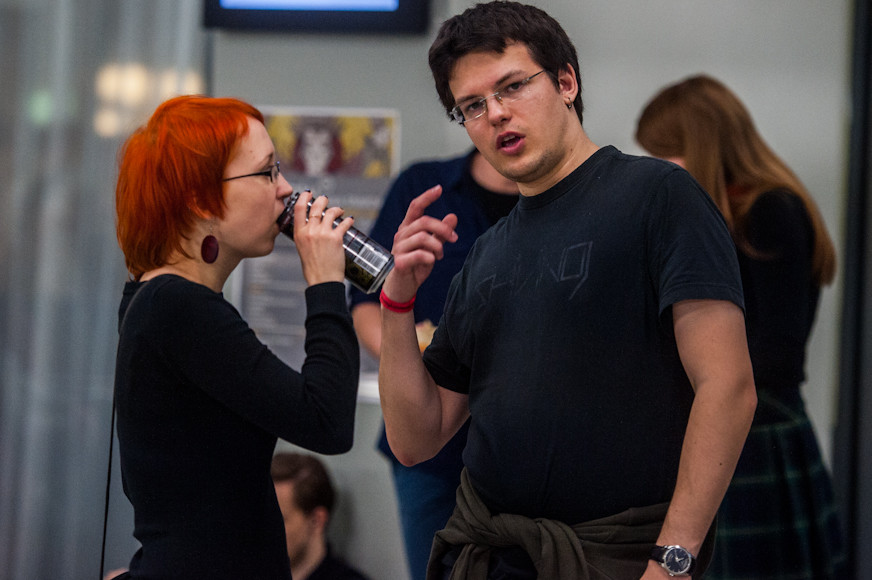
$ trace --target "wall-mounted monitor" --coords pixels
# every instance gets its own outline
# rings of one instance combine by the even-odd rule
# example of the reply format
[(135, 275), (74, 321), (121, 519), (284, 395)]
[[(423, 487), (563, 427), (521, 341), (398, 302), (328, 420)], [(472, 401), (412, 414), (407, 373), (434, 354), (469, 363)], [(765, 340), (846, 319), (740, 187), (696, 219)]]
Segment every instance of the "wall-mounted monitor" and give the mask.
[(427, 31), (430, 0), (204, 0), (204, 25), (209, 28), (256, 31), (311, 33), (336, 33), (419, 34)]

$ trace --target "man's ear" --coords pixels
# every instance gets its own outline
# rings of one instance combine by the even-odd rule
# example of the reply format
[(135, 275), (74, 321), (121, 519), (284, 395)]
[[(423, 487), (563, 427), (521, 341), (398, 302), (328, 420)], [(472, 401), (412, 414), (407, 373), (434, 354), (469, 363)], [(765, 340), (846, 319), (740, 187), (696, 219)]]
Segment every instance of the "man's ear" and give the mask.
[(560, 93), (571, 102), (573, 102), (578, 94), (579, 89), (576, 74), (574, 68), (568, 63), (559, 72), (557, 80)]
[(329, 512), (324, 506), (319, 506), (314, 509), (310, 515), (311, 520), (314, 530), (323, 535), (326, 533), (326, 528), (329, 522)]

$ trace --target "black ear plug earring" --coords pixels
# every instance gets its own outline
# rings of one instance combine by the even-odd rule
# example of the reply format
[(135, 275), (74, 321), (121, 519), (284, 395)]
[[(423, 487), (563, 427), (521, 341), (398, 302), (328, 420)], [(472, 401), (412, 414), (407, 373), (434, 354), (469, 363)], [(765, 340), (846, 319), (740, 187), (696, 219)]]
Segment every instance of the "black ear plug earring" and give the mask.
[(217, 259), (219, 252), (219, 244), (216, 238), (211, 232), (213, 226), (210, 226), (210, 233), (203, 240), (201, 246), (201, 256), (204, 262), (208, 264), (214, 263)]

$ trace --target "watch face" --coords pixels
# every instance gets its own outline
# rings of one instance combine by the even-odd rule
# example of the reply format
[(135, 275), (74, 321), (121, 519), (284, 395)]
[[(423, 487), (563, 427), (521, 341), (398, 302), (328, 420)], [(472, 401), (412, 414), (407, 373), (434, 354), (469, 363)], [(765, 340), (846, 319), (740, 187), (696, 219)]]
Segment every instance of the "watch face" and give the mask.
[(663, 559), (663, 565), (671, 574), (683, 574), (688, 572), (691, 566), (692, 561), (692, 557), (688, 551), (676, 546), (674, 546), (667, 549)]

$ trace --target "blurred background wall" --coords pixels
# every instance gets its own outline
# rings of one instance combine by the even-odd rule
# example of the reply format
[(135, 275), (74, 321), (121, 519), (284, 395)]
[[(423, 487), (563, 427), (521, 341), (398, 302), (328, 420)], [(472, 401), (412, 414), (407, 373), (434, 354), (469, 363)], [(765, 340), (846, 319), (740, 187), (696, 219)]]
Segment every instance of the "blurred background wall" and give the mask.
[[(401, 112), (401, 162), (458, 154), (470, 146), (463, 129), (449, 123), (439, 105), (427, 65), (427, 50), (439, 22), (474, 3), (466, 0), (432, 0), (430, 26), (426, 34), (398, 36), (259, 33), (203, 30), (199, 0), (0, 0), (0, 288), (0, 578), (98, 578), (108, 448), (118, 300), (126, 274), (114, 235), (113, 197), (117, 146), (165, 97), (190, 91), (240, 97), (255, 104), (312, 107), (388, 107)], [(612, 144), (629, 153), (641, 153), (632, 138), (638, 112), (659, 87), (700, 71), (720, 78), (744, 100), (765, 138), (809, 187), (841, 252), (844, 245), (854, 3), (848, 0), (734, 0), (725, 3), (690, 0), (530, 0), (557, 17), (576, 44), (580, 57), (588, 133), (598, 145)], [(341, 490), (339, 512), (331, 532), (339, 551), (374, 578), (401, 579), (406, 575), (388, 465), (374, 449), (381, 418), (377, 403), (365, 400), (359, 403), (355, 447), (348, 455), (326, 458)], [(832, 458), (839, 378), (842, 273), (825, 291), (809, 351), (808, 381), (803, 391), (827, 461)], [(109, 523), (107, 567), (124, 566), (137, 546), (131, 536), (132, 514), (121, 491), (116, 458)]]

